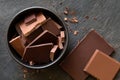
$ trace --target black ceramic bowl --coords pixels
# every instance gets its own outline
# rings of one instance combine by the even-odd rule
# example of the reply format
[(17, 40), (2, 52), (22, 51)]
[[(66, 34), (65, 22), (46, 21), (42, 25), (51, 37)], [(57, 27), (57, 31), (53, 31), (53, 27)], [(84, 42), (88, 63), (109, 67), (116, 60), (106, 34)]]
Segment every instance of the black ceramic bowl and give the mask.
[[(9, 52), (13, 59), (19, 63), (20, 64), (28, 68), (36, 69), (40, 69), (48, 67), (55, 64), (55, 63), (60, 62), (65, 53), (66, 50), (68, 45), (68, 31), (64, 24), (60, 18), (60, 16), (59, 18), (56, 14), (49, 10), (44, 8), (38, 7), (31, 7), (26, 9), (25, 9), (21, 11), (17, 14), (16, 13), (15, 17), (13, 17), (12, 21), (10, 23), (8, 30), (7, 37), (7, 41)], [(9, 42), (12, 38), (15, 33), (17, 33), (16, 29), (15, 28), (16, 23), (20, 21), (24, 17), (30, 13), (32, 13), (33, 12), (41, 12), (45, 15), (49, 16), (50, 17), (60, 25), (62, 26), (62, 29), (64, 29), (66, 38), (65, 37), (64, 49), (59, 52), (60, 56), (59, 54), (58, 56), (54, 61), (44, 65), (35, 65), (31, 66), (27, 63), (25, 63), (25, 62), (21, 60), (21, 58), (18, 54), (12, 47), (9, 43)]]

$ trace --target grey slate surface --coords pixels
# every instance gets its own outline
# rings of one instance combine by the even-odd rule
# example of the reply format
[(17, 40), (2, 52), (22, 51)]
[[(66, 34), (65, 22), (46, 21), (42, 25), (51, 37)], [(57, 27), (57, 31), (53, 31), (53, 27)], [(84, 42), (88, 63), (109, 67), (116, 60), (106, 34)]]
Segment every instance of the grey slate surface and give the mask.
[[(79, 19), (80, 23), (76, 24), (69, 23), (69, 27), (73, 30), (79, 30), (79, 34), (76, 36), (75, 36), (69, 31), (70, 38), (68, 50), (67, 52), (70, 52), (74, 47), (77, 43), (77, 41), (82, 39), (85, 34), (92, 28), (96, 29), (110, 44), (114, 47), (116, 51), (112, 56), (114, 58), (119, 61), (120, 61), (120, 0), (0, 0), (0, 80), (72, 80), (72, 78), (63, 71), (62, 70), (59, 66), (56, 65), (49, 68), (37, 71), (28, 69), (28, 71), (30, 73), (26, 73), (26, 79), (23, 78), (23, 67), (21, 66), (12, 59), (8, 52), (6, 42), (6, 35), (9, 24), (14, 15), (21, 10), (25, 8), (35, 6), (39, 6), (47, 8), (52, 10), (53, 11), (58, 13), (58, 15), (64, 19), (64, 17), (67, 17), (63, 14), (63, 10), (66, 8), (64, 7), (69, 7), (72, 12), (72, 10), (76, 12), (75, 16)], [(87, 14), (89, 17), (89, 19), (84, 22), (82, 21)], [(119, 72), (116, 77), (115, 80), (120, 80), (120, 72)], [(85, 80), (95, 80), (94, 78), (90, 77)], [(98, 18), (96, 19), (98, 20), (93, 20), (94, 17)], [(68, 15), (68, 17), (74, 17), (72, 16)]]

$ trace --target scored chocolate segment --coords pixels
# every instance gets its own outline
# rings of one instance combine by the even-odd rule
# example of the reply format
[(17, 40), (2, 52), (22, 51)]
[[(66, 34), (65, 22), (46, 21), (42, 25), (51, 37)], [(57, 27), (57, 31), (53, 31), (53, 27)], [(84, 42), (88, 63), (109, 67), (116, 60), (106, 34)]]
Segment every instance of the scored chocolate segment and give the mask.
[(36, 26), (37, 28), (39, 24), (39, 26), (43, 24), (42, 23), (46, 20), (45, 16), (41, 13), (40, 13), (36, 15), (36, 21), (32, 23), (31, 24), (26, 26), (25, 22), (24, 21), (20, 23), (18, 27), (20, 27), (20, 29), (23, 35), (26, 36), (27, 36), (31, 33), (36, 29)]
[(88, 77), (88, 73), (87, 75), (83, 70), (89, 60), (96, 49), (98, 49), (102, 51), (108, 55), (109, 55), (115, 50), (102, 38), (104, 37), (102, 37), (94, 30), (93, 30), (89, 32), (83, 39), (71, 52), (64, 60), (60, 65), (64, 71), (66, 71), (70, 76), (71, 74), (71, 77), (75, 80), (84, 80)]
[(62, 27), (57, 23), (50, 18), (46, 21), (47, 22), (42, 25), (43, 30), (47, 30), (51, 32), (56, 35), (59, 35), (60, 34), (60, 30)]
[(9, 42), (19, 55), (22, 57), (24, 52), (25, 47), (22, 41), (20, 36), (18, 36), (14, 38), (10, 41)]
[(52, 33), (47, 30), (44, 31), (36, 38), (31, 42), (28, 46), (36, 45), (45, 43), (49, 43), (52, 42), (53, 44), (57, 44), (58, 40), (58, 38)]
[(47, 44), (43, 44), (32, 46), (30, 46), (26, 47), (23, 57), (23, 60), (28, 61), (32, 61), (36, 63), (37, 64), (48, 63), (50, 59), (49, 60), (50, 52), (51, 48), (52, 50), (53, 44), (54, 43), (45, 43)]
[(26, 26), (31, 24), (36, 21), (36, 15), (34, 14), (30, 14), (32, 15), (27, 16), (24, 21), (24, 22), (26, 25)]
[(106, 54), (106, 53), (101, 52), (103, 51), (97, 50), (96, 50), (92, 56), (88, 63), (84, 69), (84, 71), (90, 74), (100, 80), (114, 80), (114, 78), (120, 68), (120, 63), (107, 55)]

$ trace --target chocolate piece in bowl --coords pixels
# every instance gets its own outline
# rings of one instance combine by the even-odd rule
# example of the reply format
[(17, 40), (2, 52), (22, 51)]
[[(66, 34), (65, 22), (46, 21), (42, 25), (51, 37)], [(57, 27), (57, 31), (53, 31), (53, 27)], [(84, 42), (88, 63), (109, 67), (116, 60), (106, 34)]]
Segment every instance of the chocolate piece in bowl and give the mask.
[(56, 53), (57, 53), (58, 47), (58, 45), (53, 45), (55, 46), (51, 49), (50, 54), (50, 60), (53, 61)]
[(44, 31), (36, 38), (27, 46), (37, 45), (45, 43), (51, 43), (52, 41), (53, 44), (57, 44), (58, 40), (57, 36), (54, 35), (54, 34), (47, 30)]
[(50, 59), (49, 60), (50, 52), (51, 48), (52, 50), (53, 44), (54, 43), (46, 43), (44, 44), (43, 44), (31, 46), (26, 47), (25, 50), (23, 57), (23, 60), (26, 61), (32, 61), (37, 64), (39, 64), (48, 63)]
[(37, 20), (36, 17), (36, 15), (34, 14), (30, 14), (32, 15), (27, 16), (24, 21), (24, 22), (26, 25), (26, 26), (31, 24)]
[(16, 37), (9, 41), (9, 42), (19, 55), (22, 57), (24, 52), (25, 47), (22, 41), (20, 36), (18, 36)]
[[(17, 28), (21, 30), (17, 32), (21, 32), (20, 31), (22, 32), (18, 34), (22, 34), (21, 33), (25, 36), (27, 36), (35, 30), (38, 26), (38, 25), (42, 25), (42, 23), (46, 20), (45, 16), (41, 13), (37, 14), (36, 15), (36, 21), (35, 21), (28, 25), (26, 25), (26, 22), (30, 20), (28, 20), (25, 22), (24, 20), (20, 22), (19, 26), (16, 26), (20, 28)], [(30, 17), (31, 17), (31, 16), (30, 15)]]
[(61, 51), (64, 47), (62, 43), (62, 39), (59, 35), (58, 38), (58, 46)]
[(112, 46), (108, 44), (103, 38), (104, 37), (102, 37), (94, 30), (93, 30), (89, 32), (79, 43), (71, 52), (63, 61), (60, 65), (62, 69), (68, 73), (74, 80), (85, 80), (88, 76), (88, 74), (83, 71), (84, 68), (93, 54), (96, 49), (98, 49), (102, 51), (108, 55), (109, 55), (114, 51), (113, 47), (110, 47)]
[(56, 35), (56, 36), (60, 34), (60, 30), (62, 27), (60, 25), (50, 18), (48, 18), (46, 22), (46, 24), (45, 22), (42, 26), (43, 30), (47, 30), (51, 32), (55, 35)]
[(99, 80), (114, 80), (115, 75), (116, 75), (120, 68), (120, 63), (114, 59), (110, 57), (107, 55), (105, 55), (107, 54), (99, 50), (96, 50), (92, 56), (87, 64), (84, 69), (84, 71), (90, 74), (95, 77)]
[(40, 27), (42, 26), (38, 27), (38, 29), (34, 30), (32, 33), (25, 37), (23, 36), (26, 40), (26, 45), (28, 45), (30, 43), (38, 36), (43, 32), (43, 29)]
[(60, 31), (60, 35), (62, 42), (63, 44), (65, 40), (65, 32), (64, 31)]

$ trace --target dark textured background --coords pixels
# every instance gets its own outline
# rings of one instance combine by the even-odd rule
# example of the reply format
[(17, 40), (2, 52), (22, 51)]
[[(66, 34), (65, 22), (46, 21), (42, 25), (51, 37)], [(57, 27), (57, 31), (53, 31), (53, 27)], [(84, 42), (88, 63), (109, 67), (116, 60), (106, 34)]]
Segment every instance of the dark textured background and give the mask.
[[(70, 39), (70, 45), (68, 48), (68, 52), (70, 52), (72, 48), (76, 45), (78, 40), (82, 39), (85, 34), (92, 28), (96, 29), (115, 49), (116, 51), (117, 52), (113, 54), (112, 57), (119, 61), (120, 61), (120, 17), (120, 0), (0, 0), (0, 80), (68, 80), (72, 80), (72, 78), (60, 69), (60, 67), (56, 65), (46, 69), (39, 70), (28, 70), (29, 73), (25, 73), (26, 77), (25, 79), (22, 77), (24, 76), (23, 69), (25, 69), (25, 68), (21, 66), (12, 59), (9, 54), (7, 49), (6, 40), (6, 34), (10, 21), (16, 13), (25, 8), (33, 6), (38, 6), (45, 7), (52, 10), (52, 11), (57, 12), (59, 16), (61, 16), (64, 20), (65, 15), (63, 13), (65, 7), (69, 7), (71, 11), (75, 11), (76, 13), (74, 16), (76, 16), (78, 18), (79, 22), (78, 24), (69, 23), (69, 27), (73, 30), (79, 30), (79, 34), (77, 36), (73, 35), (73, 33), (69, 31)], [(115, 80), (120, 80), (120, 73), (116, 76)], [(87, 15), (90, 17), (84, 22), (82, 21), (86, 18), (83, 18)], [(90, 77), (86, 80), (95, 80), (91, 77)], [(96, 16), (97, 20), (92, 19)], [(74, 17), (70, 15), (69, 15), (67, 16), (70, 17)]]

